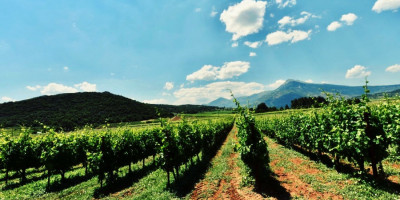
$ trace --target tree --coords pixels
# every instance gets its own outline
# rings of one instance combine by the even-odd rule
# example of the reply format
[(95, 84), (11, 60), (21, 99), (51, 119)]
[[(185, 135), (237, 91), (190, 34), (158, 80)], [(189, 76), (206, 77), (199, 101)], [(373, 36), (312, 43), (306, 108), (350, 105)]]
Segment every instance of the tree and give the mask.
[(257, 107), (255, 111), (256, 113), (260, 113), (269, 111), (269, 109), (267, 105), (263, 102), (264, 103), (260, 103)]

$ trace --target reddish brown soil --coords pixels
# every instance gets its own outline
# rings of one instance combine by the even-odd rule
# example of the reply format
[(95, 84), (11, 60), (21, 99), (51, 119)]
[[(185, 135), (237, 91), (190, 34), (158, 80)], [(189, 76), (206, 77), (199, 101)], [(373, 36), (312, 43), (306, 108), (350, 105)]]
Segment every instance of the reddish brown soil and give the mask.
[(171, 121), (177, 121), (181, 120), (181, 117), (180, 116), (176, 116), (172, 118), (171, 117)]
[[(284, 167), (280, 167), (276, 166), (279, 160), (284, 158), (274, 155), (276, 159), (272, 160), (270, 164), (271, 170), (277, 175), (277, 179), (290, 195), (292, 197), (301, 197), (307, 199), (343, 199), (343, 197), (329, 192), (321, 192), (314, 190), (311, 185), (301, 180), (301, 176), (306, 174), (309, 175), (318, 175), (323, 173), (313, 165), (312, 161), (311, 161), (296, 157), (297, 158), (290, 158), (289, 161), (292, 162), (295, 167), (286, 170)], [(315, 177), (318, 182), (323, 182), (328, 183), (322, 177), (316, 176)], [(272, 143), (271, 148), (277, 148), (280, 146), (276, 143)]]
[(400, 177), (398, 176), (397, 176), (391, 175), (393, 176), (389, 176), (388, 179), (389, 180), (393, 182), (394, 183), (400, 184)]
[(396, 169), (400, 169), (400, 164), (394, 163), (393, 162), (392, 167)]
[[(263, 199), (262, 196), (252, 191), (252, 188), (240, 188), (240, 183), (242, 179), (240, 172), (239, 174), (240, 169), (237, 165), (236, 160), (239, 155), (235, 152), (230, 155), (228, 161), (229, 169), (225, 173), (226, 176), (230, 177), (230, 180), (228, 181), (224, 179), (218, 181), (218, 182), (215, 186), (211, 186), (214, 191), (213, 196), (207, 199), (215, 200), (224, 199), (238, 200), (257, 199)], [(208, 184), (209, 188), (211, 184), (209, 184), (204, 180), (195, 186), (195, 189), (191, 196), (191, 199), (200, 199), (200, 194), (208, 188), (205, 188)], [(236, 135), (237, 131), (235, 127), (230, 134), (234, 134), (233, 137), (237, 141)], [(220, 150), (215, 157), (221, 156), (222, 151)], [(223, 144), (226, 145), (227, 141)]]

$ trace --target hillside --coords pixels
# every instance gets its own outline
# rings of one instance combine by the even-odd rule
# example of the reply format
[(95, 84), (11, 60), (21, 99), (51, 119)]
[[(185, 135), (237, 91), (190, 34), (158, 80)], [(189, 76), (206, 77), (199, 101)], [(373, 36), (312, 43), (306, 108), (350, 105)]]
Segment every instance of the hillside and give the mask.
[(384, 92), (372, 94), (368, 95), (369, 98), (375, 99), (384, 98), (386, 94), (387, 97), (393, 97), (400, 96), (400, 89), (397, 89), (399, 90), (395, 90), (390, 92)]
[(194, 113), (204, 111), (208, 111), (218, 109), (214, 107), (191, 105), (174, 106), (166, 105), (154, 105), (142, 103), (125, 97), (106, 92), (101, 93), (93, 92), (84, 92), (82, 93), (76, 93), (62, 94), (50, 96), (43, 96), (16, 102), (11, 102), (0, 104), (0, 125), (6, 127), (22, 125), (27, 126), (38, 126), (39, 122), (52, 127), (61, 127), (65, 130), (72, 130), (76, 127), (80, 127), (89, 124), (103, 124), (106, 122), (112, 123), (136, 121), (157, 118), (157, 108), (163, 116), (173, 116), (173, 113)]
[[(315, 96), (321, 96), (323, 91), (331, 93), (339, 93), (343, 96), (348, 98), (352, 97), (356, 97), (362, 95), (364, 91), (363, 86), (349, 86), (328, 84), (324, 84), (308, 83), (300, 81), (290, 79), (276, 89), (272, 91), (267, 91), (246, 97), (239, 97), (238, 100), (243, 103), (248, 102), (252, 107), (264, 101), (268, 106), (283, 107), (287, 104), (290, 106), (291, 100), (302, 97)], [(369, 86), (371, 94), (389, 92), (400, 89), (400, 85), (389, 85), (385, 86)], [(224, 107), (234, 107), (233, 101), (224, 98), (220, 98), (213, 101), (206, 105), (210, 105)], [(228, 101), (233, 102), (228, 104)]]

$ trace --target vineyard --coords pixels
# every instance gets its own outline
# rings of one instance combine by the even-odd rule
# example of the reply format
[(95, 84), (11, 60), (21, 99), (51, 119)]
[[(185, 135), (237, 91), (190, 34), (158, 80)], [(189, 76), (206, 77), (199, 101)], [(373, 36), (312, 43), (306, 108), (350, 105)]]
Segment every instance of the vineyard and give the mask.
[(118, 199), (172, 199), (176, 198), (195, 199), (287, 199), (295, 198), (306, 199), (398, 199), (400, 195), (400, 106), (398, 101), (385, 101), (378, 104), (370, 104), (366, 95), (359, 104), (351, 104), (342, 97), (328, 94), (328, 103), (317, 109), (310, 109), (287, 113), (281, 112), (258, 116), (235, 100), (237, 106), (236, 114), (200, 114), (196, 120), (195, 115), (173, 123), (165, 119), (160, 119), (159, 124), (143, 128), (121, 127), (96, 130), (88, 128), (68, 133), (59, 133), (48, 127), (43, 134), (33, 134), (30, 129), (23, 129), (18, 137), (2, 132), (0, 140), (0, 199), (91, 199), (95, 198)]

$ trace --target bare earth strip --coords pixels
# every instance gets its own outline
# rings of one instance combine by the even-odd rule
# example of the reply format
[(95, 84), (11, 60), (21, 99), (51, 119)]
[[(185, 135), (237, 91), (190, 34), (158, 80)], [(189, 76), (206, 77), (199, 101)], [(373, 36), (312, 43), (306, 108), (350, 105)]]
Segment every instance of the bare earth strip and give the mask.
[[(236, 143), (237, 141), (236, 135), (237, 131), (236, 127), (234, 127), (223, 144), (221, 148), (217, 154), (215, 158), (213, 158), (211, 170), (206, 174), (204, 179), (199, 182), (195, 187), (190, 199), (230, 199), (234, 200), (257, 199), (263, 199), (261, 195), (258, 194), (251, 191), (251, 188), (241, 188), (240, 185), (242, 178), (239, 173), (240, 170), (236, 162), (238, 158), (239, 154), (233, 151), (233, 147), (232, 143)], [(216, 180), (211, 183), (207, 182), (208, 176), (211, 176), (211, 172), (210, 172), (215, 165), (218, 165), (218, 160), (222, 158), (224, 149), (226, 151), (230, 151), (230, 153), (224, 161), (227, 165), (226, 169), (222, 173), (225, 175), (220, 179)]]

